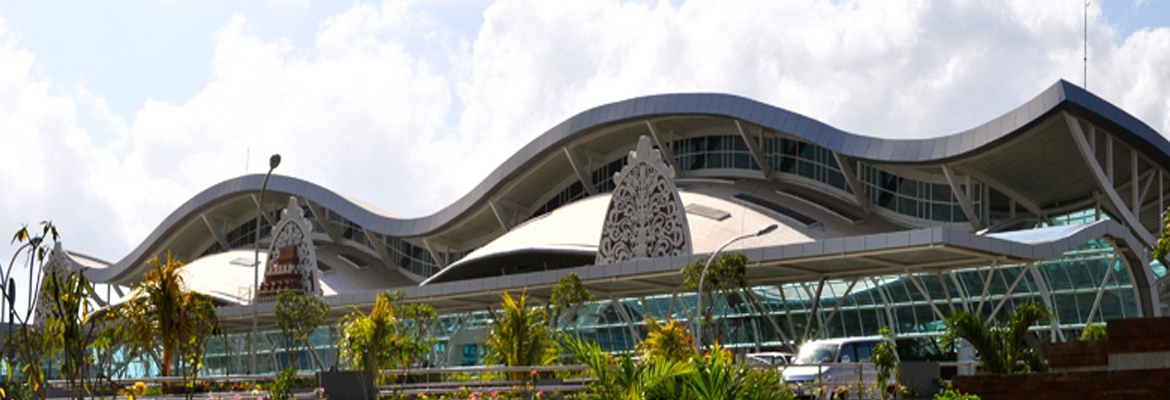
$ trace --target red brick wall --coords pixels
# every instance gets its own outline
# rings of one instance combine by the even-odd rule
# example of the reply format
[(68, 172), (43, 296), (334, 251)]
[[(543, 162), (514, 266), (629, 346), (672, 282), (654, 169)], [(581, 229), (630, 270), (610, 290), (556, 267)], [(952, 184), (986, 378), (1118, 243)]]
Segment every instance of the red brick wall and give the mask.
[(1055, 369), (1098, 366), (1103, 368), (1107, 366), (1109, 360), (1107, 350), (1107, 342), (1103, 341), (1090, 341), (1086, 342), (1075, 342), (1053, 343), (1048, 346), (1048, 360), (1050, 368)]
[[(1050, 400), (1147, 399), (1170, 400), (1170, 369), (1142, 370), (1061, 372), (1006, 375), (955, 376), (953, 380), (954, 386), (962, 391), (979, 395), (984, 400)], [(1064, 368), (1108, 365), (1108, 354), (1160, 352), (1170, 351), (1170, 317), (1121, 319), (1109, 321), (1107, 326), (1108, 340), (1104, 342), (1080, 342), (1052, 344), (1049, 349), (1050, 365), (1054, 368)]]
[(1108, 341), (1108, 353), (1162, 352), (1170, 351), (1170, 316), (1160, 318), (1137, 318), (1121, 319), (1108, 321), (1107, 327)]
[(1079, 372), (1063, 372), (1005, 375), (956, 376), (952, 382), (956, 388), (965, 392), (979, 395), (984, 400), (1093, 400), (1170, 399), (1170, 369), (1150, 370)]

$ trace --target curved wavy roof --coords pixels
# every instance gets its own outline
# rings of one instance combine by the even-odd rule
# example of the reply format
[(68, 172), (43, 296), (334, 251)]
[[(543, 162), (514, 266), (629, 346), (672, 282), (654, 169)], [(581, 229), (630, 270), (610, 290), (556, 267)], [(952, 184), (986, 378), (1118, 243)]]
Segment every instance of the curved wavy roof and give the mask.
[[(1149, 126), (1119, 108), (1083, 89), (1061, 80), (1031, 100), (999, 117), (971, 129), (943, 136), (920, 139), (892, 139), (847, 132), (797, 113), (734, 95), (705, 93), (656, 95), (636, 98), (599, 106), (576, 115), (541, 134), (510, 157), (468, 193), (435, 214), (414, 218), (398, 218), (361, 205), (325, 188), (296, 178), (274, 175), (269, 182), (269, 191), (302, 197), (321, 205), (373, 232), (396, 237), (419, 237), (438, 232), (455, 224), (507, 184), (531, 168), (542, 156), (559, 150), (571, 140), (621, 122), (684, 115), (714, 116), (743, 121), (799, 138), (849, 157), (886, 163), (927, 164), (976, 154), (1008, 139), (1056, 112), (1067, 111), (1107, 128), (1162, 165), (1170, 165), (1170, 143)], [(246, 175), (219, 183), (199, 193), (166, 217), (144, 241), (123, 259), (108, 268), (90, 270), (91, 279), (98, 281), (122, 280), (151, 254), (159, 251), (156, 246), (196, 213), (232, 196), (259, 191), (264, 175)]]

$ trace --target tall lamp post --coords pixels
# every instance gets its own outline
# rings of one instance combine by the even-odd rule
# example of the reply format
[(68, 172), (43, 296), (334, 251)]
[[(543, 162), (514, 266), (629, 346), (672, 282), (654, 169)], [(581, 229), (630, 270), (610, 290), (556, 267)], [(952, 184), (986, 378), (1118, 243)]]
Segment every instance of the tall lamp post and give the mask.
[(755, 232), (743, 234), (732, 238), (724, 243), (714, 252), (709, 257), (701, 273), (697, 293), (698, 301), (695, 313), (696, 327), (696, 348), (701, 350), (702, 344), (702, 322), (701, 318), (703, 299), (703, 288), (706, 275), (712, 263), (720, 254), (724, 249), (733, 243), (748, 238), (761, 236), (770, 233), (778, 228), (778, 224), (771, 224), (762, 228)]
[(263, 182), (257, 203), (256, 233), (254, 245), (254, 280), (252, 306), (253, 310), (252, 336), (250, 342), (251, 364), (251, 374), (257, 374), (257, 347), (256, 345), (258, 333), (258, 302), (259, 268), (260, 264), (259, 257), (259, 250), (261, 235), (262, 206), (265, 192), (268, 181), (273, 171), (281, 163), (281, 155), (275, 154), (270, 157), (269, 164), (270, 168), (266, 174)]

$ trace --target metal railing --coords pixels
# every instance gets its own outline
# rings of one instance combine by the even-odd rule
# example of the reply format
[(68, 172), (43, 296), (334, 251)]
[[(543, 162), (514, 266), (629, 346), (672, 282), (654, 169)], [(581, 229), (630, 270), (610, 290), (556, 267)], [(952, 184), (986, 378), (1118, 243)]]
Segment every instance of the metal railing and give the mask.
[[(585, 374), (557, 379), (539, 379), (525, 380), (507, 379), (503, 374), (520, 372), (553, 373), (561, 372), (568, 373), (589, 371), (590, 367), (583, 365), (562, 365), (556, 366), (509, 367), (505, 366), (471, 366), (431, 368), (386, 369), (378, 371), (380, 376), (388, 376), (398, 382), (381, 385), (377, 389), (386, 394), (393, 393), (406, 395), (451, 393), (466, 390), (499, 392), (517, 390), (556, 392), (570, 392), (585, 390), (596, 378)], [(852, 396), (868, 394), (876, 395), (876, 368), (873, 363), (824, 363), (820, 364), (773, 366), (752, 366), (753, 370), (776, 368), (782, 373), (792, 368), (816, 368), (815, 374), (805, 375), (810, 379), (790, 380), (786, 383), (795, 392), (802, 395), (827, 396), (839, 388), (847, 388)], [(193, 381), (199, 383), (269, 383), (276, 379), (275, 373), (199, 377)], [(184, 377), (141, 377), (143, 378), (100, 380), (129, 386), (139, 381), (148, 384), (183, 383)], [(981, 363), (961, 361), (938, 362), (940, 367), (957, 367), (962, 374), (974, 374)], [(301, 371), (296, 373), (297, 378), (316, 378), (317, 371)], [(47, 380), (49, 386), (62, 387), (67, 385), (67, 381), (61, 379)], [(469, 379), (452, 379), (451, 375), (467, 374)]]
[(585, 390), (589, 383), (596, 381), (594, 377), (574, 377), (558, 379), (537, 379), (527, 380), (501, 379), (495, 374), (522, 373), (583, 372), (591, 369), (584, 365), (564, 365), (562, 366), (522, 366), (518, 367), (496, 366), (478, 366), (406, 369), (392, 369), (379, 371), (382, 376), (386, 375), (408, 377), (410, 376), (441, 377), (458, 374), (480, 375), (480, 379), (453, 380), (441, 379), (434, 381), (394, 383), (379, 386), (379, 391), (385, 394), (393, 393), (406, 395), (451, 393), (466, 390), (486, 392), (491, 391), (501, 392), (518, 390), (536, 392), (571, 392)]
[[(384, 393), (411, 394), (432, 394), (456, 392), (461, 390), (488, 391), (508, 391), (517, 389), (550, 392), (567, 392), (584, 390), (595, 378), (587, 377), (526, 381), (522, 380), (490, 379), (492, 374), (502, 374), (518, 372), (535, 372), (540, 373), (589, 371), (590, 367), (583, 365), (563, 365), (556, 366), (509, 367), (505, 366), (471, 366), (432, 368), (388, 369), (378, 371), (380, 376), (402, 377), (415, 376), (426, 377), (424, 382), (406, 382), (381, 385), (378, 389)], [(276, 379), (276, 373), (210, 376), (201, 376), (192, 381), (198, 384), (237, 383), (255, 383), (268, 384)], [(126, 386), (141, 382), (146, 384), (185, 383), (185, 377), (162, 377), (123, 378), (97, 381), (103, 384), (109, 382)], [(430, 382), (428, 378), (437, 376), (445, 378), (456, 374), (481, 375), (479, 379), (462, 379), (458, 380), (442, 379)], [(295, 374), (298, 379), (316, 378), (317, 371), (300, 371)], [(64, 387), (68, 385), (68, 381), (61, 379), (46, 380), (50, 387)]]

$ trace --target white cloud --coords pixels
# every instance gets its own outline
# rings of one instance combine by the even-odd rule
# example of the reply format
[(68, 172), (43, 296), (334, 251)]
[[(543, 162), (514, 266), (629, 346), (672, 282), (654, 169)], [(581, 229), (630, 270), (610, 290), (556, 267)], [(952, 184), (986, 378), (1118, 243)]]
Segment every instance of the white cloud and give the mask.
[(365, 199), (391, 199), (390, 204), (418, 207), (431, 201), (428, 195), (402, 196), (400, 188), (426, 172), (418, 166), (427, 162), (430, 139), (439, 130), (450, 104), (446, 80), (419, 64), (400, 44), (376, 37), (382, 29), (382, 11), (362, 5), (324, 24), (316, 48), (293, 50), (286, 41), (264, 41), (249, 32), (246, 19), (237, 16), (217, 34), (212, 81), (194, 97), (180, 106), (151, 100), (135, 118), (131, 130), (135, 149), (126, 162), (156, 177), (179, 183), (188, 194), (243, 172), (243, 156), (250, 147), (253, 160), (265, 160), (270, 153), (281, 153), (285, 161), (277, 172), (300, 177), (325, 185), (351, 188), (348, 194)]
[(270, 8), (280, 9), (291, 8), (304, 9), (310, 7), (309, 0), (270, 0), (266, 3)]
[[(179, 104), (149, 99), (135, 115), (123, 119), (108, 111), (103, 95), (80, 88), (54, 96), (50, 79), (33, 74), (34, 58), (0, 27), (0, 159), (10, 166), (0, 170), (0, 185), (9, 194), (0, 203), (0, 229), (45, 218), (56, 218), (87, 250), (116, 261), (176, 207), (207, 186), (243, 173), (245, 153), (250, 149), (254, 173), (271, 152), (280, 152), (286, 160), (277, 173), (301, 177), (404, 215), (421, 215), (450, 204), (528, 141), (569, 116), (599, 104), (651, 93), (697, 91), (736, 93), (803, 113), (844, 129), (864, 133), (909, 136), (938, 135), (972, 127), (1022, 103), (1061, 78), (1080, 83), (1082, 9), (1027, 1), (824, 1), (760, 2), (730, 6), (718, 0), (696, 0), (683, 3), (559, 2), (503, 0), (487, 8), (480, 29), (472, 37), (460, 37), (425, 10), (434, 4), (390, 1), (380, 5), (359, 4), (324, 21), (310, 44), (298, 48), (291, 40), (266, 38), (242, 16), (234, 17), (215, 33), (211, 80), (197, 94)], [(1102, 22), (1097, 5), (1090, 9), (1090, 88), (1167, 134), (1170, 130), (1170, 28), (1143, 29), (1123, 38)]]

